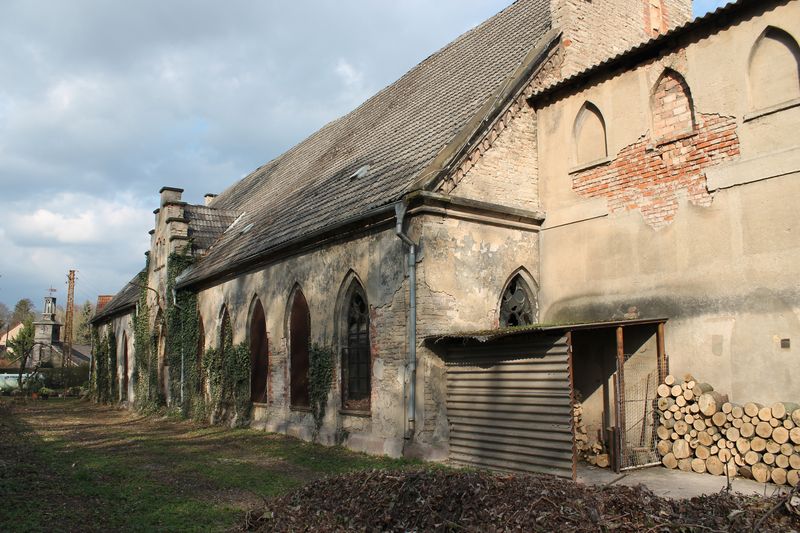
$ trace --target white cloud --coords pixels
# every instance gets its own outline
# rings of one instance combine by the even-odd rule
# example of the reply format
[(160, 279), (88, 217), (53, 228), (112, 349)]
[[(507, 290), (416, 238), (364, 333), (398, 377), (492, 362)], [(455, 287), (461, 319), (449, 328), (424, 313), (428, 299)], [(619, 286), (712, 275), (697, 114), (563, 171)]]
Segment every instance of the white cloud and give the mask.
[(8, 0), (0, 4), (0, 170), (0, 299), (10, 305), (23, 296), (38, 302), (50, 283), (61, 289), (67, 269), (78, 268), (85, 292), (115, 292), (142, 266), (158, 190), (163, 184), (184, 187), (186, 200), (199, 203), (204, 192), (220, 192), (242, 176), (281, 153), (329, 121), (345, 113), (455, 37), (475, 20), (485, 20), (513, 0), (454, 0), (387, 2), (364, 0), (223, 3), (215, 0), (141, 0), (137, 2)]

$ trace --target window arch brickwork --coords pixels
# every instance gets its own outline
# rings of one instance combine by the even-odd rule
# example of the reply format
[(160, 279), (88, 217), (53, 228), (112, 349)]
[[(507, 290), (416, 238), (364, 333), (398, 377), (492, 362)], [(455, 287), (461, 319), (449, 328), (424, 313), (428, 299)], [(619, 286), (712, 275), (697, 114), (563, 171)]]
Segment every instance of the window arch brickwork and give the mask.
[(654, 134), (656, 138), (669, 137), (683, 133), (690, 132), (694, 129), (694, 113), (691, 92), (683, 77), (675, 71), (667, 69), (661, 76), (653, 91), (652, 100), (652, 115)]
[(370, 325), (369, 308), (365, 292), (357, 280), (353, 280), (346, 294), (343, 309), (341, 315), (341, 335), (340, 339), (341, 351), (341, 358), (342, 398), (343, 408), (350, 410), (369, 411), (370, 407), (371, 387), (371, 370), (372, 366), (370, 342)]

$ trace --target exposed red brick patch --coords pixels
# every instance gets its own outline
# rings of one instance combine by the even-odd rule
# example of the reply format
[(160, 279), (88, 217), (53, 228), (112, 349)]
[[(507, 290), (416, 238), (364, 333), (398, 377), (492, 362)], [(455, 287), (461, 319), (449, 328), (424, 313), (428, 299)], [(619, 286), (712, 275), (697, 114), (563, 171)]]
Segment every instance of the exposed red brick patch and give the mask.
[(675, 72), (667, 71), (661, 78), (653, 94), (652, 100), (653, 112), (653, 129), (656, 137), (669, 136), (684, 132), (690, 132), (694, 126), (694, 122), (692, 114), (693, 105), (689, 89), (682, 77)]
[(622, 149), (614, 160), (605, 165), (574, 174), (572, 181), (572, 189), (584, 198), (607, 198), (610, 212), (637, 210), (641, 212), (647, 224), (657, 230), (672, 223), (677, 211), (678, 197), (685, 193), (694, 205), (709, 206), (713, 200), (707, 189), (704, 170), (739, 155), (739, 142), (734, 118), (710, 114), (700, 114), (693, 132), (667, 140), (655, 146), (649, 136)]

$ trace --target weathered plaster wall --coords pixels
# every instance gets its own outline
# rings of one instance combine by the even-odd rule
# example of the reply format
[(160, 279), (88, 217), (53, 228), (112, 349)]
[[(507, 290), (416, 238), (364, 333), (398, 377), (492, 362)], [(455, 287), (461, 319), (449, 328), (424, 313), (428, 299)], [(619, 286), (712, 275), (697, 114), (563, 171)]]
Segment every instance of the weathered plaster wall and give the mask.
[[(296, 284), (300, 286), (308, 303), (311, 323), (311, 341), (336, 348), (336, 357), (334, 386), (331, 391), (325, 421), (320, 435), (322, 442), (342, 442), (352, 448), (395, 456), (401, 454), (403, 442), (404, 363), (406, 355), (406, 313), (407, 285), (404, 269), (404, 251), (400, 241), (390, 229), (379, 233), (331, 245), (289, 258), (201, 291), (198, 296), (198, 307), (204, 324), (206, 347), (217, 346), (223, 305), (227, 306), (232, 325), (234, 344), (247, 340), (252, 302), (259, 297), (266, 315), (269, 350), (269, 392), (267, 408), (256, 410), (256, 422), (269, 430), (282, 432), (310, 439), (313, 421), (309, 412), (289, 408), (288, 316), (290, 295)], [(352, 416), (339, 413), (341, 402), (339, 362), (339, 298), (352, 271), (365, 288), (370, 310), (372, 357), (372, 380), (371, 417)]]
[(127, 400), (131, 406), (135, 398), (135, 392), (133, 384), (133, 373), (135, 357), (133, 339), (133, 313), (115, 315), (109, 320), (98, 326), (98, 332), (102, 340), (108, 333), (113, 331), (117, 342), (116, 350), (117, 366), (118, 391), (122, 392), (123, 374), (124, 369), (123, 365), (124, 361), (123, 353), (123, 339), (127, 339), (128, 349), (128, 366), (127, 370), (128, 376)]
[[(133, 381), (133, 371), (135, 367), (135, 362), (133, 320), (133, 314), (126, 314), (114, 318), (111, 325), (114, 331), (117, 342), (117, 374), (119, 378), (119, 389), (122, 393), (123, 376), (123, 372), (127, 372), (127, 400), (132, 404), (135, 398), (135, 393)], [(127, 342), (128, 365), (127, 370), (124, 366), (124, 359), (123, 342)]]
[[(545, 321), (577, 321), (632, 317), (667, 317), (666, 346), (674, 374), (690, 373), (731, 394), (732, 401), (768, 401), (800, 399), (800, 291), (797, 281), (800, 270), (800, 226), (791, 199), (800, 195), (800, 108), (789, 101), (784, 109), (766, 113), (753, 107), (748, 91), (748, 64), (753, 45), (770, 24), (800, 39), (800, 5), (792, 1), (647, 64), (590, 84), (541, 107), (538, 113), (540, 196), (547, 218), (541, 237), (541, 318)], [(663, 144), (653, 136), (653, 90), (666, 67), (682, 75), (690, 90), (697, 123), (694, 133)], [(564, 156), (563, 146), (571, 146), (575, 116), (587, 100), (597, 105), (606, 122), (609, 159), (591, 168), (576, 168), (574, 159)], [(684, 165), (689, 154), (711, 150), (704, 127), (717, 120), (730, 125), (717, 146), (720, 157), (699, 158), (687, 180)], [(637, 166), (634, 147), (643, 158), (660, 159), (659, 165), (637, 167), (629, 173), (606, 171)], [(666, 189), (671, 196), (669, 209), (654, 201)], [(790, 339), (791, 348), (781, 348), (780, 339)]]
[[(430, 335), (452, 332), (494, 328), (498, 326), (499, 305), (504, 287), (514, 274), (524, 269), (533, 283), (538, 283), (538, 245), (537, 226), (516, 227), (498, 220), (495, 225), (452, 217), (425, 215), (421, 223), (421, 258), (418, 269), (418, 334), (420, 339)], [(423, 415), (416, 420), (421, 441), (441, 446), (449, 436), (446, 414), (446, 382), (443, 362), (427, 348), (421, 346), (418, 352), (418, 412)]]

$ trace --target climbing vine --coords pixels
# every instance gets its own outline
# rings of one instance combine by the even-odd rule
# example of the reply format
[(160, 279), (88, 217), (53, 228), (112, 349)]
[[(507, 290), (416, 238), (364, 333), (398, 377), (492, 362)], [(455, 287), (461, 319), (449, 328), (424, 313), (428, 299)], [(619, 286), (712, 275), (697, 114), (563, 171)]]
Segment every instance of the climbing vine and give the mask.
[(116, 342), (114, 333), (110, 332), (101, 338), (98, 328), (93, 328), (92, 335), (92, 340), (94, 363), (90, 379), (90, 387), (93, 399), (99, 403), (108, 403), (115, 400), (117, 396), (116, 375)]
[(233, 344), (231, 326), (229, 321), (225, 321), (223, 328), (220, 346), (207, 350), (203, 357), (203, 369), (208, 382), (211, 399), (210, 411), (212, 423), (229, 422), (234, 426), (246, 426), (249, 420), (251, 404), (250, 397), (250, 355), (247, 343)]
[(312, 413), (315, 425), (314, 434), (315, 441), (318, 435), (324, 419), (329, 394), (333, 379), (334, 357), (334, 352), (330, 347), (324, 346), (314, 343), (311, 347), (309, 354), (309, 395)]
[(170, 396), (172, 405), (179, 405), (181, 415), (185, 417), (205, 418), (205, 400), (201, 385), (202, 381), (202, 370), (196, 363), (196, 355), (199, 332), (196, 293), (186, 290), (175, 290), (177, 276), (194, 262), (194, 258), (186, 251), (173, 253), (168, 257), (167, 284), (166, 324), (167, 330), (165, 353), (165, 361), (169, 368), (170, 382)]
[(164, 404), (158, 383), (157, 336), (155, 332), (150, 330), (150, 313), (147, 290), (149, 263), (149, 255), (146, 267), (138, 276), (139, 296), (133, 321), (134, 333), (134, 369), (132, 379), (135, 392), (135, 406), (139, 411), (148, 412), (154, 411)]

